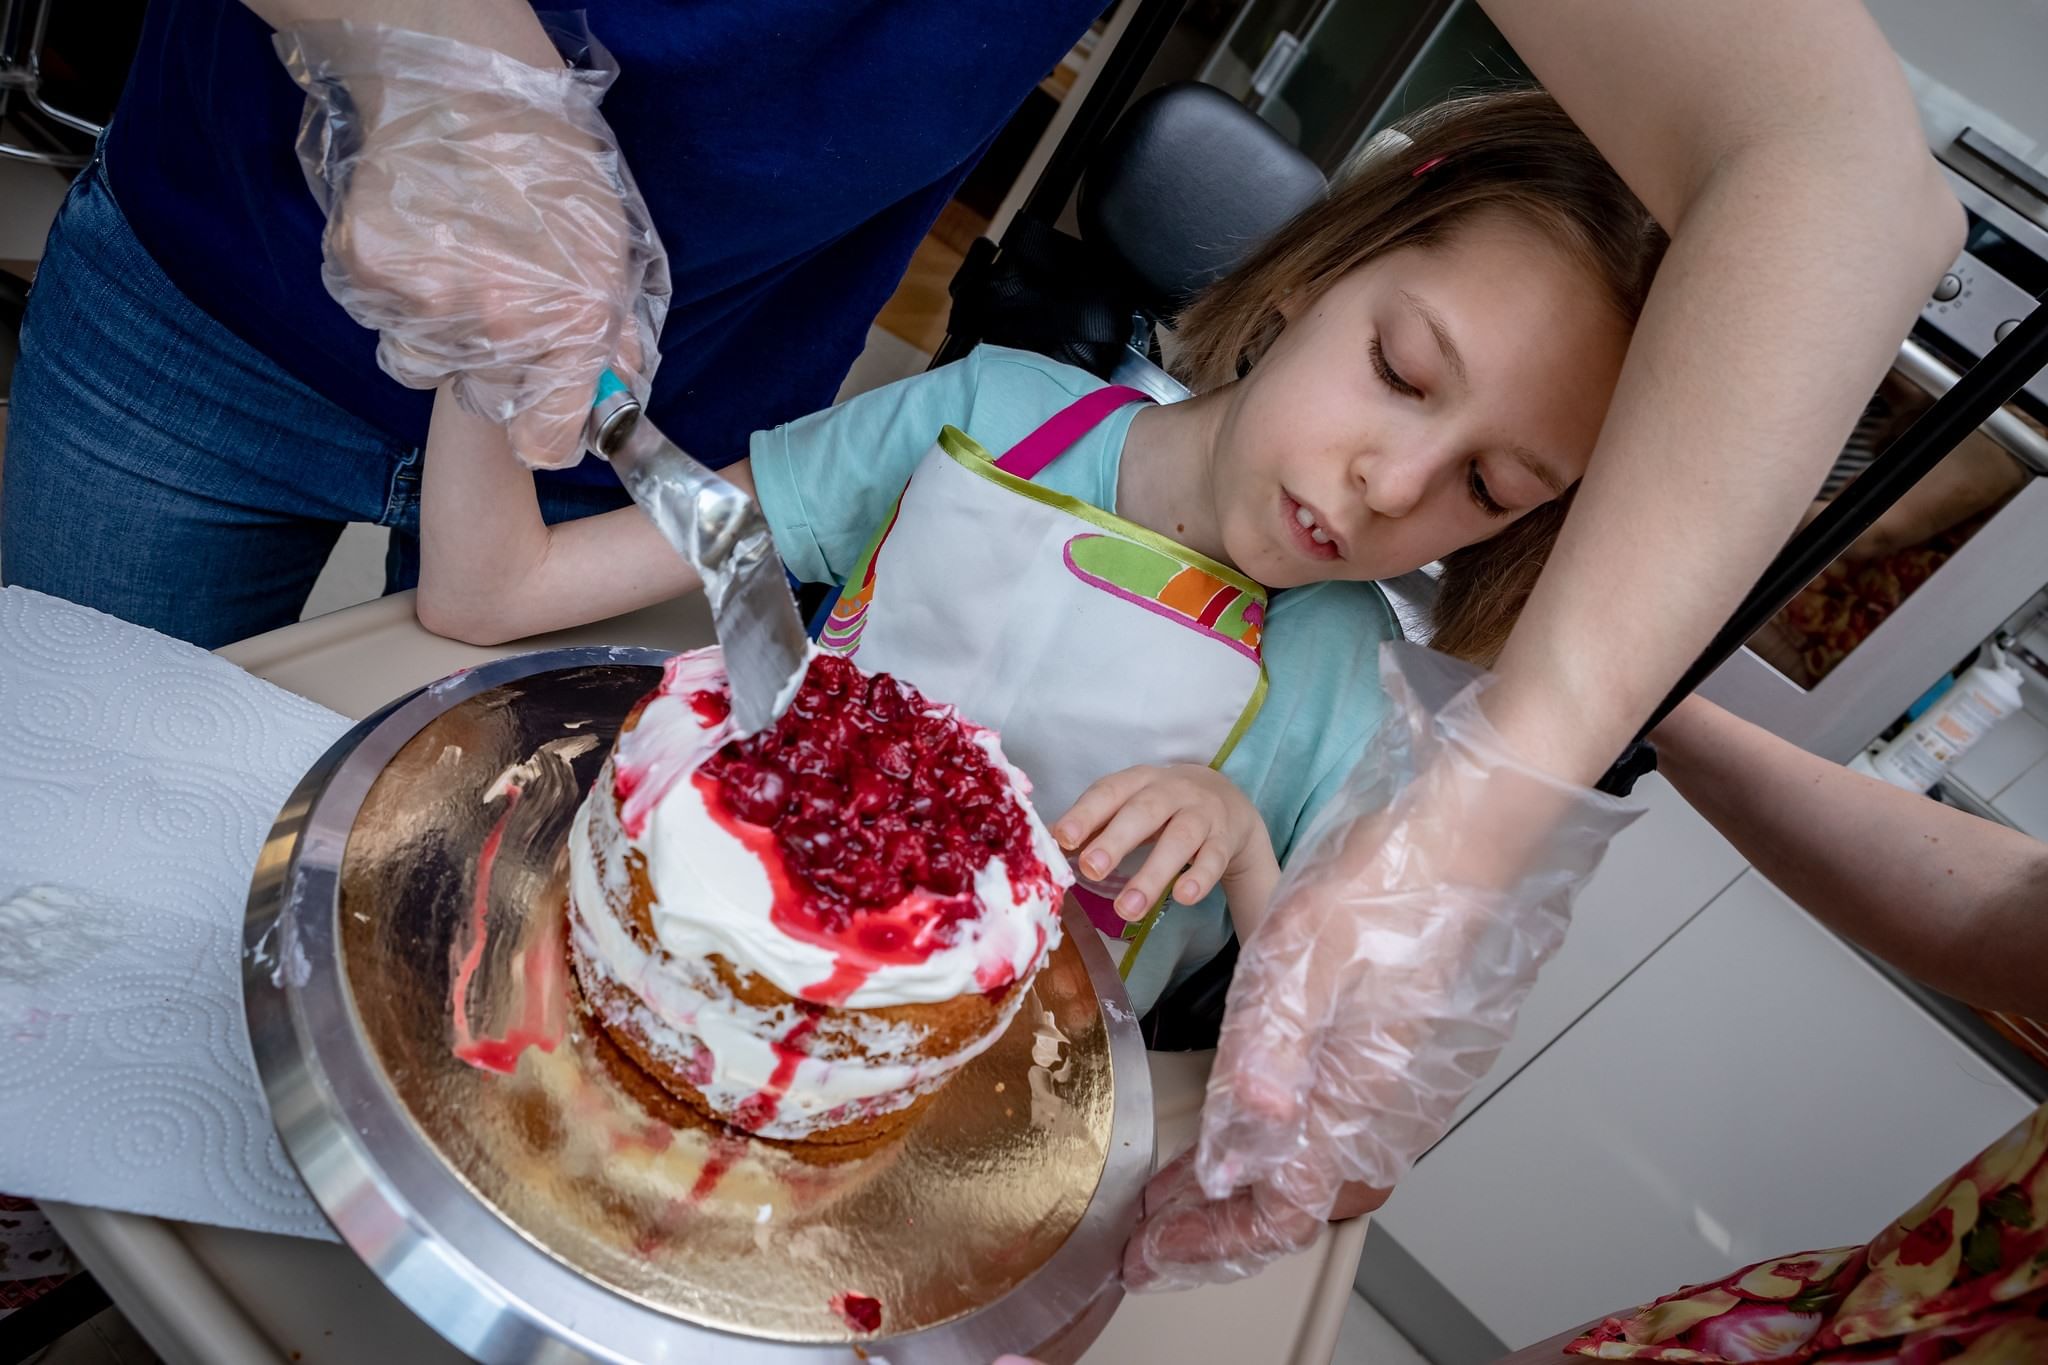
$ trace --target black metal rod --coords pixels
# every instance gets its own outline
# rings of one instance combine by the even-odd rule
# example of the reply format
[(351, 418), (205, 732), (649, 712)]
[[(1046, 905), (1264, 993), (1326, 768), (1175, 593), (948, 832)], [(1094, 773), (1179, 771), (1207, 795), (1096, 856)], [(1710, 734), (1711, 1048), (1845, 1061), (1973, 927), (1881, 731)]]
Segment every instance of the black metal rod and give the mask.
[(1833, 561), (1870, 525), (2048, 365), (2048, 293), (2043, 294), (2030, 314), (1933, 404), (1780, 552), (1725, 625), (1656, 710), (1637, 737), (1639, 741)]

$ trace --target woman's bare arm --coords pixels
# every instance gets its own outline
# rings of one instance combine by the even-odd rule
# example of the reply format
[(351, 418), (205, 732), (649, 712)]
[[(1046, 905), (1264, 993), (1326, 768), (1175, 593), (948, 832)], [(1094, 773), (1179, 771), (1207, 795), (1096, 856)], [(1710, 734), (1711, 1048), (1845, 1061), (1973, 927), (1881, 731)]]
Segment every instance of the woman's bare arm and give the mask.
[(562, 60), (541, 25), (532, 6), (523, 0), (243, 0), (244, 5), (274, 28), (282, 30), (309, 23), (334, 20), (383, 25), (436, 35), (497, 50), (535, 67), (559, 67)]
[(1662, 769), (1689, 802), (1763, 874), (1822, 922), (1919, 979), (1972, 1004), (2048, 1017), (2048, 846), (2007, 828), (1827, 762), (1697, 697), (1687, 699), (1655, 733)]
[[(421, 623), (432, 632), (484, 646), (601, 619), (674, 597), (700, 587), (701, 580), (636, 506), (548, 527), (542, 520), (532, 474), (517, 459), (502, 427), (461, 410), (445, 389), (437, 394), (425, 456), (422, 487), (421, 575), (415, 609)], [(720, 472), (751, 495), (753, 488), (746, 460)]]
[(1884, 513), (1846, 552), (1851, 559), (1861, 560), (1885, 556), (1918, 544), (1995, 505), (2026, 484), (2029, 474), (2007, 452), (1983, 435), (1976, 432)]
[(1672, 235), (1672, 246), (1651, 290), (1587, 477), (1550, 563), (1502, 657), (1488, 712), (1519, 751), (1555, 773), (1588, 782), (1602, 771), (1729, 614), (1797, 523), (1935, 281), (1961, 245), (1963, 218), (1927, 151), (1901, 70), (1876, 26), (1855, 0), (1800, 0), (1800, 4), (1642, 3), (1638, 0), (1482, 0), (1487, 13)]

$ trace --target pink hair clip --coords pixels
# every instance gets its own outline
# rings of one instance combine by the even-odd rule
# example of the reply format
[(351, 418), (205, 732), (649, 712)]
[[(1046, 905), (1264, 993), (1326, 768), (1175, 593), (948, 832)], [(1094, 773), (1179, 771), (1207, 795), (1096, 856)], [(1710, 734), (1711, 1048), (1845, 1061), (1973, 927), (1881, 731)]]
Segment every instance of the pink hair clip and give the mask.
[(1445, 155), (1438, 155), (1420, 165), (1411, 174), (1411, 178), (1418, 178), (1441, 164), (1446, 159)]

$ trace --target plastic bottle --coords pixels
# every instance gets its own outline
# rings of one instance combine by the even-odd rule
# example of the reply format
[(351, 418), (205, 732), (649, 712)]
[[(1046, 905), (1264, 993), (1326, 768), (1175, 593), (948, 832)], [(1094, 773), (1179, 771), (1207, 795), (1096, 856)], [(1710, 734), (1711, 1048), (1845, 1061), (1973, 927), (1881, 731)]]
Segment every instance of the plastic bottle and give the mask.
[(1924, 792), (1938, 782), (1950, 765), (2003, 719), (2022, 708), (2022, 676), (1997, 643), (1986, 644), (1982, 657), (1955, 680), (1939, 699), (1897, 735), (1865, 755), (1865, 763), (1852, 764), (1902, 788)]

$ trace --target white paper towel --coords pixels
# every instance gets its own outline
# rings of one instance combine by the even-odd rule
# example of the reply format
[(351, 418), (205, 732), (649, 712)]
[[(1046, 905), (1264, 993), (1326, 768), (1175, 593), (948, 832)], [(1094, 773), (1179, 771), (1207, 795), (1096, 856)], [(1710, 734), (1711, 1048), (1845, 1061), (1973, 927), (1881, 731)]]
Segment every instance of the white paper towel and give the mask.
[(0, 591), (0, 1112), (0, 1191), (268, 1232), (332, 1238), (271, 1127), (250, 1055), (240, 994), (239, 942), (254, 859), (285, 799), (304, 772), (349, 725), (341, 716), (259, 680), (203, 650), (58, 599), (11, 587)]

